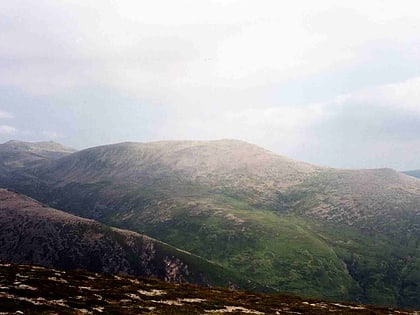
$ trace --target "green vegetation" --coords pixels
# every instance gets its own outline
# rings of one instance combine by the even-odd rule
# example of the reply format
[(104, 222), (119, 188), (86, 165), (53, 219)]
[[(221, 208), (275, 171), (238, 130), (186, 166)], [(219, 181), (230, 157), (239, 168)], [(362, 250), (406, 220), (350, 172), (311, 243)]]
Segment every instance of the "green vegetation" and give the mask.
[(352, 277), (357, 281), (361, 291), (361, 301), (381, 305), (403, 305), (410, 308), (417, 308), (420, 302), (420, 288), (419, 284), (420, 277), (419, 273), (420, 267), (420, 250), (418, 246), (413, 246), (414, 242), (411, 242), (405, 246), (401, 246), (398, 239), (394, 239), (387, 235), (364, 231), (357, 231), (345, 225), (327, 224), (319, 222), (311, 226), (316, 230), (323, 233), (324, 240), (333, 248), (337, 255), (346, 265)]
[[(189, 206), (182, 206), (172, 210), (172, 215), (170, 220), (153, 224), (141, 222), (133, 216), (123, 223), (124, 227), (142, 232), (162, 240), (168, 243), (220, 264), (229, 269), (238, 271), (244, 278), (248, 278), (265, 286), (266, 290), (272, 290), (333, 299), (352, 299), (357, 289), (357, 285), (346, 270), (345, 266), (330, 247), (312, 231), (307, 228), (305, 220), (299, 217), (279, 215), (271, 211), (254, 209), (240, 201), (227, 197), (218, 197), (220, 201), (208, 200), (190, 200)], [(198, 213), (193, 213), (196, 208), (208, 210)]]

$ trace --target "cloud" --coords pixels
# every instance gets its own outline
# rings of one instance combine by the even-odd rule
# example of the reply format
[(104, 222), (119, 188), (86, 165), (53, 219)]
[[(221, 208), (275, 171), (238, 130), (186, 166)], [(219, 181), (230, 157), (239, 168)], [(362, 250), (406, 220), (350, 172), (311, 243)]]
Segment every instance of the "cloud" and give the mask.
[(247, 109), (237, 112), (228, 112), (226, 117), (229, 122), (239, 121), (245, 125), (252, 127), (260, 125), (274, 125), (286, 130), (290, 130), (303, 129), (323, 118), (325, 110), (323, 104), (310, 104), (310, 105), (298, 107), (288, 106), (270, 108), (260, 109)]
[(0, 119), (14, 118), (13, 117), (13, 115), (9, 112), (0, 110)]
[(420, 163), (419, 155), (420, 151), (420, 109), (416, 102), (419, 98), (417, 92), (420, 88), (420, 80), (415, 78), (396, 84), (389, 84), (356, 91), (352, 93), (338, 96), (328, 101), (317, 103), (264, 107), (258, 106), (225, 111), (219, 108), (198, 112), (191, 112), (188, 116), (180, 112), (160, 130), (162, 138), (192, 139), (236, 138), (255, 143), (278, 153), (317, 164), (339, 167), (362, 167), (366, 168), (383, 167), (392, 167), (398, 169), (416, 168)]
[[(241, 90), (281, 83), (286, 80), (306, 78), (327, 71), (336, 71), (350, 65), (364, 64), (375, 49), (398, 45), (400, 55), (417, 60), (418, 34), (415, 30), (420, 23), (420, 15), (410, 2), (403, 6), (387, 1), (355, 2), (351, 7), (331, 1), (298, 1), (288, 4), (269, 0), (259, 3), (252, 1), (176, 1), (161, 0), (152, 2), (132, 1), (66, 1), (58, 2), (43, 0), (35, 4), (25, 1), (1, 4), (6, 27), (0, 27), (1, 36), (5, 39), (0, 46), (1, 66), (3, 74), (0, 84), (17, 86), (33, 93), (50, 94), (90, 85), (103, 85), (113, 87), (142, 99), (174, 106), (197, 106), (202, 97), (201, 88), (220, 100), (226, 88)], [(242, 98), (238, 96), (232, 101), (241, 102)], [(232, 106), (229, 98), (223, 105)]]
[(23, 0), (10, 3), (1, 2), (0, 7), (1, 14), (0, 31), (2, 39), (0, 46), (0, 68), (2, 72), (0, 79), (0, 85), (15, 87), (37, 94), (52, 94), (78, 86), (91, 83), (93, 78), (91, 74), (91, 64), (88, 59), (83, 56), (78, 48), (77, 42), (81, 32), (77, 27), (77, 16), (66, 10), (65, 5), (42, 0), (35, 3)]
[[(280, 153), (313, 162), (338, 166), (355, 165), (373, 166), (376, 162), (391, 165), (415, 165), (416, 161), (410, 161), (401, 153), (388, 153), (390, 147), (415, 153), (417, 127), (420, 108), (419, 101), (420, 16), (416, 1), (406, 0), (403, 4), (388, 0), (354, 1), (347, 3), (332, 0), (283, 2), (275, 0), (254, 1), (248, 0), (158, 1), (38, 0), (3, 1), (0, 5), (0, 88), (11, 91), (12, 98), (21, 93), (37, 101), (32, 103), (24, 99), (1, 108), (17, 114), (13, 124), (18, 130), (29, 129), (37, 136), (52, 138), (72, 134), (79, 147), (107, 142), (169, 138), (209, 139), (230, 137), (248, 140)], [(46, 126), (58, 132), (40, 134)], [(394, 157), (386, 162), (379, 152)], [(0, 118), (10, 118), (11, 114), (0, 112)], [(119, 95), (110, 101), (108, 95)]]
[(42, 130), (41, 135), (43, 138), (47, 138), (49, 140), (56, 140), (64, 137), (64, 135), (60, 133), (53, 131), (43, 131)]
[(5, 135), (9, 135), (16, 134), (18, 130), (15, 127), (7, 125), (0, 125), (0, 134)]
[(388, 84), (368, 89), (363, 89), (350, 94), (339, 96), (323, 104), (324, 114), (323, 119), (319, 121), (309, 129), (304, 147), (295, 147), (294, 156), (303, 157), (319, 164), (342, 167), (392, 167), (398, 169), (418, 168), (420, 164), (420, 140), (418, 136), (420, 132), (420, 96), (418, 92), (420, 88), (420, 78), (415, 78), (394, 84)]
[(393, 84), (386, 85), (361, 93), (357, 97), (358, 101), (363, 101), (371, 103), (375, 102), (381, 106), (394, 108), (398, 108), (402, 110), (412, 111), (414, 115), (420, 115), (420, 77), (414, 77), (414, 78)]

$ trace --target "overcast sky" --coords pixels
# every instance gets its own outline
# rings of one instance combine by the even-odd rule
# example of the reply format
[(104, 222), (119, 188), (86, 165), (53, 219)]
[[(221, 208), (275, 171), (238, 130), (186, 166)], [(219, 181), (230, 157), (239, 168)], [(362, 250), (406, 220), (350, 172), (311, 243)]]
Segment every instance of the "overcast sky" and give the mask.
[(53, 140), (79, 149), (102, 144), (126, 141), (152, 141), (166, 139), (208, 139), (235, 138), (257, 144), (277, 153), (316, 164), (349, 168), (365, 168), (388, 167), (404, 170), (420, 168), (420, 5), (418, 1), (370, 1), (189, 0), (117, 1), (103, 0), (23, 1), (0, 1), (0, 142), (15, 139), (27, 141)]

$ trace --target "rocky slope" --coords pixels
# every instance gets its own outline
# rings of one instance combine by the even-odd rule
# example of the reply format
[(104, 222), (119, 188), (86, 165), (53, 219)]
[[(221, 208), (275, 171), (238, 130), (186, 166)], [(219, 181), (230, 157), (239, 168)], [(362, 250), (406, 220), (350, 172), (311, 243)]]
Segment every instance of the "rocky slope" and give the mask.
[[(409, 216), (413, 221), (420, 222), (416, 218), (420, 216), (420, 180), (411, 177), (390, 169), (350, 170), (329, 169), (309, 178), (301, 184), (294, 187), (290, 191), (289, 195), (295, 204), (291, 204), (291, 211), (298, 211), (303, 214), (321, 218), (329, 221), (361, 226), (374, 230), (384, 231), (393, 228), (394, 221), (398, 221)], [(302, 196), (303, 192), (307, 196)]]
[(28, 166), (0, 176), (0, 185), (25, 193), (54, 207), (115, 226), (143, 233), (212, 261), (216, 261), (230, 270), (237, 270), (244, 276), (276, 290), (318, 297), (408, 307), (420, 307), (420, 280), (418, 272), (420, 265), (419, 241), (420, 237), (420, 180), (387, 169), (369, 170), (341, 170), (319, 167), (291, 160), (247, 143), (232, 140), (209, 141), (174, 141), (151, 143), (125, 143), (93, 148), (74, 153), (56, 160), (45, 161), (35, 166)]
[(87, 273), (82, 271), (70, 272), (54, 269), (48, 269), (36, 266), (24, 266), (5, 264), (0, 264), (0, 308), (3, 314), (153, 314), (220, 314), (224, 313), (243, 314), (310, 314), (314, 315), (335, 313), (340, 314), (405, 315), (418, 314), (418, 312), (361, 305), (298, 298), (293, 296), (281, 295), (267, 295), (247, 292), (231, 291), (215, 288), (210, 289), (188, 285), (173, 285), (155, 280)]
[(221, 285), (233, 284), (235, 279), (234, 275), (230, 276), (220, 267), (146, 236), (129, 231), (109, 227), (89, 219), (84, 219), (43, 205), (30, 198), (4, 189), (0, 189), (0, 260), (6, 262), (35, 264), (66, 269), (79, 269), (116, 274), (127, 274), (159, 278), (166, 281), (175, 283), (190, 282), (206, 285), (216, 284)]

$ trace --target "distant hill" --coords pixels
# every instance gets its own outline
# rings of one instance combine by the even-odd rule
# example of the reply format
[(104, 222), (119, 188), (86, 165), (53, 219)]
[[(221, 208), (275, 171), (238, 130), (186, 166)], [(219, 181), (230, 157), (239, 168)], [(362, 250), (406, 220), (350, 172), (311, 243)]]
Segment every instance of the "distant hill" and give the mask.
[(420, 178), (420, 168), (419, 170), (415, 170), (407, 171), (403, 172), (403, 173), (408, 175), (411, 176), (418, 178)]
[(26, 166), (35, 162), (57, 159), (72, 153), (76, 152), (76, 150), (62, 145), (52, 141), (46, 142), (38, 142), (34, 143), (12, 140), (0, 145), (0, 167), (7, 168), (14, 168)]
[(83, 269), (91, 271), (152, 277), (175, 283), (191, 282), (206, 285), (222, 285), (235, 284), (235, 278), (230, 271), (230, 276), (220, 267), (190, 254), (172, 247), (149, 237), (130, 231), (112, 228), (89, 219), (85, 219), (54, 209), (49, 208), (28, 197), (0, 188), (0, 261), (18, 263), (34, 264), (65, 269)]
[(305, 299), (287, 295), (262, 294), (215, 288), (206, 288), (189, 285), (173, 285), (153, 279), (141, 279), (130, 277), (96, 274), (79, 271), (66, 271), (55, 269), (48, 269), (37, 266), (0, 264), (0, 309), (7, 314), (105, 314), (180, 314), (220, 314), (224, 313), (243, 314), (309, 314), (313, 315), (334, 313), (338, 314), (415, 315), (419, 312), (376, 307), (365, 305), (333, 302), (311, 299)]
[(8, 174), (0, 174), (0, 185), (26, 194), (51, 206), (110, 225), (142, 233), (217, 263), (273, 290), (328, 299), (358, 301), (376, 304), (420, 308), (420, 251), (420, 180), (389, 169), (363, 170), (344, 170), (320, 167), (297, 161), (278, 155), (251, 144), (234, 140), (214, 141), (169, 141), (149, 143), (124, 143), (97, 147), (76, 152), (55, 160), (49, 160), (17, 169)]

